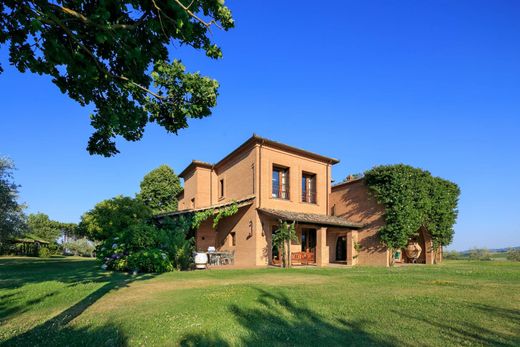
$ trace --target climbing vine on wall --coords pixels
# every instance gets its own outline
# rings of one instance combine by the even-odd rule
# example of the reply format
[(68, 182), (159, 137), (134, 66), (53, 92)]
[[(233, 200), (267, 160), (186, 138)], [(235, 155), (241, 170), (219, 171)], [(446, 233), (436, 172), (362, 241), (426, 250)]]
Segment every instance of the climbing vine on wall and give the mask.
[(192, 229), (198, 229), (202, 222), (213, 216), (213, 228), (217, 227), (219, 222), (222, 218), (229, 217), (237, 213), (238, 211), (238, 205), (235, 200), (230, 206), (228, 206), (216, 209), (212, 208), (194, 213), (192, 221)]
[(213, 222), (213, 228), (216, 228), (219, 222), (222, 218), (229, 217), (237, 213), (238, 211), (238, 205), (235, 201), (231, 205), (224, 208), (219, 209), (216, 216), (214, 217)]
[(365, 173), (365, 182), (378, 201), (385, 207), (385, 225), (379, 230), (381, 240), (388, 248), (395, 249), (405, 247), (410, 239), (416, 235), (421, 227), (425, 227), (432, 237), (434, 249), (438, 249), (441, 246), (451, 243), (454, 231), (453, 226), (457, 217), (457, 207), (460, 190), (456, 184), (441, 178), (432, 176), (430, 172), (402, 164), (395, 165), (377, 166)]

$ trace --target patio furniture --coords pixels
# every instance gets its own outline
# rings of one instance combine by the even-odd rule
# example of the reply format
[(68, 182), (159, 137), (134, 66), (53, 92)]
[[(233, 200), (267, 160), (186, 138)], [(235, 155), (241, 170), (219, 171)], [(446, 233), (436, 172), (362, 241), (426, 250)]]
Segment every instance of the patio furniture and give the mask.
[(217, 266), (226, 265), (230, 265), (234, 263), (234, 251), (232, 252), (208, 252), (209, 262), (210, 265)]
[(221, 264), (224, 265), (233, 265), (234, 263), (234, 255), (235, 251), (231, 251), (233, 252), (223, 252), (222, 256), (221, 257)]

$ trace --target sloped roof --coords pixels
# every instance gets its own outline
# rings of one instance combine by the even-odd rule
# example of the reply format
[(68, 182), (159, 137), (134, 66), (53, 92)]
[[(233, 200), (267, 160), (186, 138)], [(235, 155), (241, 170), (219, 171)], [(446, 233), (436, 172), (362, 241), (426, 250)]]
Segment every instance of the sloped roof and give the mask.
[(192, 168), (201, 167), (211, 169), (220, 165), (236, 155), (240, 151), (253, 146), (256, 144), (264, 144), (271, 147), (281, 149), (281, 150), (293, 153), (316, 160), (324, 162), (328, 162), (333, 165), (339, 163), (339, 160), (335, 158), (329, 157), (289, 145), (253, 134), (251, 137), (215, 164), (210, 163), (197, 160), (193, 160), (178, 176), (183, 178), (188, 174)]
[(351, 222), (345, 219), (339, 217), (333, 216), (324, 215), (308, 213), (304, 213), (281, 210), (262, 208), (258, 208), (259, 211), (276, 218), (289, 221), (295, 221), (301, 223), (322, 225), (329, 226), (346, 227), (356, 229), (363, 227), (363, 225), (359, 223)]
[(255, 195), (250, 195), (240, 199), (231, 201), (212, 205), (205, 207), (198, 208), (194, 209), (188, 209), (179, 211), (175, 211), (157, 214), (157, 215), (153, 216), (157, 218), (163, 217), (180, 215), (188, 213), (191, 213), (203, 211), (210, 209), (217, 209), (225, 207), (230, 206), (236, 202), (239, 207), (247, 206), (252, 204), (255, 197)]

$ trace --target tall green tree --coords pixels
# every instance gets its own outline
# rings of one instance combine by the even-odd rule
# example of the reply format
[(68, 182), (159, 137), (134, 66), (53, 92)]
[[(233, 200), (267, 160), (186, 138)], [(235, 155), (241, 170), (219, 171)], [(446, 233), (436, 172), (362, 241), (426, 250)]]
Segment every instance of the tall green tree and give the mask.
[(148, 122), (155, 122), (170, 132), (177, 134), (178, 130), (188, 127), (188, 118), (202, 118), (210, 115), (218, 94), (218, 82), (197, 73), (188, 73), (181, 62), (173, 58), (171, 52), (177, 50), (179, 46), (190, 46), (205, 53), (210, 59), (222, 58), (222, 51), (212, 40), (211, 31), (215, 27), (226, 31), (234, 26), (233, 16), (222, 0), (49, 0), (2, 0), (0, 4), (0, 45), (9, 44), (9, 61), (21, 72), (28, 71), (51, 76), (54, 84), (65, 94), (83, 106), (94, 105), (94, 112), (91, 116), (91, 124), (95, 130), (89, 139), (87, 150), (92, 154), (110, 156), (118, 153), (114, 140), (118, 135), (129, 141), (139, 141)]
[(19, 186), (13, 181), (13, 171), (15, 168), (13, 162), (6, 158), (0, 158), (0, 243), (13, 236), (20, 235), (23, 231), (25, 227), (25, 217), (24, 213), (25, 205), (18, 203), (18, 190)]
[(153, 213), (167, 212), (177, 210), (177, 205), (178, 201), (176, 196), (182, 189), (179, 178), (168, 165), (162, 165), (145, 175), (140, 185), (140, 191), (136, 197), (152, 209)]
[(61, 234), (62, 231), (59, 223), (50, 219), (49, 216), (43, 213), (37, 213), (35, 214), (29, 214), (27, 221), (28, 229), (28, 233), (32, 236), (42, 239), (49, 242), (55, 242)]
[(91, 240), (105, 240), (134, 225), (141, 225), (151, 218), (152, 214), (152, 210), (139, 200), (123, 196), (118, 196), (114, 198), (102, 201), (96, 205), (93, 209), (85, 213), (82, 217), (78, 227), (78, 234), (85, 236)]

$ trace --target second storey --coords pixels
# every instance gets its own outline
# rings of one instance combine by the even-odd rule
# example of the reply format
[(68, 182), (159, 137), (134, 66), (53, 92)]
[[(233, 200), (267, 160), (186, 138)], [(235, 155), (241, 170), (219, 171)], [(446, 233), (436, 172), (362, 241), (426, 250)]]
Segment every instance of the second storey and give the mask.
[(180, 175), (184, 180), (184, 191), (179, 194), (179, 210), (195, 209), (255, 196), (255, 207), (310, 213), (327, 214), (330, 209), (328, 199), (331, 188), (331, 168), (338, 160), (310, 152), (254, 135), (216, 164), (212, 164), (194, 160)]

